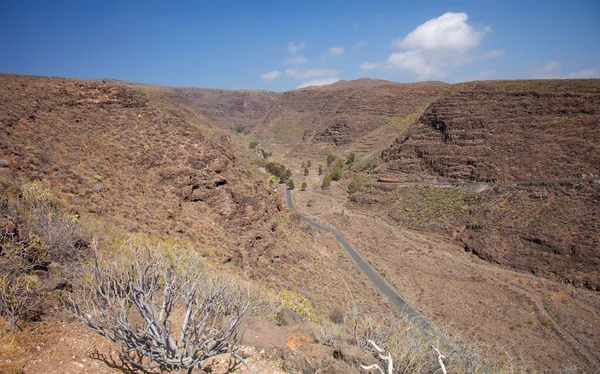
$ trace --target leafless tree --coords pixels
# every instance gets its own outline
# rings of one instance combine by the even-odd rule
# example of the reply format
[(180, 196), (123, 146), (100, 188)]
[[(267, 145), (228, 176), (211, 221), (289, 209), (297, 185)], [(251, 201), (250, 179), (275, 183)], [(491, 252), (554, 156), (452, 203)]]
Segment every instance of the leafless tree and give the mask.
[(204, 269), (201, 263), (182, 256), (168, 256), (137, 247), (124, 259), (97, 259), (92, 269), (90, 280), (79, 295), (71, 300), (70, 312), (97, 333), (118, 344), (122, 359), (135, 368), (145, 371), (158, 369), (162, 372), (183, 369), (190, 373), (196, 368), (201, 368), (209, 358), (221, 354), (229, 354), (247, 366), (238, 353), (240, 339), (239, 329), (242, 316), (249, 306), (249, 293), (235, 282), (214, 275)]

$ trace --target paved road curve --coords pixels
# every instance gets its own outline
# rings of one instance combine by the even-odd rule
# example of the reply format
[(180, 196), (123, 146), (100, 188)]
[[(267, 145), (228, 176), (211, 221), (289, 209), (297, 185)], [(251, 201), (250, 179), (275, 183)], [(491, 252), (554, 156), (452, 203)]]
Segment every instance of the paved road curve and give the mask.
[(300, 214), (301, 218), (315, 228), (329, 233), (333, 233), (342, 247), (350, 256), (359, 268), (390, 301), (392, 305), (396, 307), (401, 313), (414, 320), (419, 320), (424, 323), (428, 324), (427, 320), (403, 298), (397, 290), (370, 265), (345, 237), (340, 233), (299, 213), (296, 207), (293, 201), (291, 191), (286, 188), (285, 190), (286, 202), (289, 208)]

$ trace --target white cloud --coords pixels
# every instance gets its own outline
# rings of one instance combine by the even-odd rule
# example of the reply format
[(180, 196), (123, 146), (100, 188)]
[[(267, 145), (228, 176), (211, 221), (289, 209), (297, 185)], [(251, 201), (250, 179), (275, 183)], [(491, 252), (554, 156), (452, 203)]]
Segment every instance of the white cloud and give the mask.
[(442, 77), (445, 75), (444, 71), (436, 68), (434, 63), (427, 61), (427, 56), (420, 50), (411, 50), (403, 53), (394, 53), (388, 57), (387, 63), (390, 67), (401, 70), (409, 70), (418, 75), (419, 79), (425, 79), (433, 77)]
[(577, 72), (573, 72), (567, 75), (566, 78), (572, 79), (581, 78), (600, 78), (600, 70), (595, 68), (588, 68), (590, 69), (585, 69)]
[(331, 84), (336, 82), (340, 80), (338, 77), (332, 77), (334, 78), (330, 78), (318, 80), (314, 80), (308, 81), (303, 83), (299, 86), (296, 88), (303, 88), (311, 86), (321, 86)]
[(545, 79), (554, 78), (553, 74), (556, 74), (561, 68), (561, 64), (557, 61), (551, 61), (542, 67), (535, 69), (532, 74), (533, 78), (540, 79)]
[(505, 52), (505, 50), (492, 50), (494, 51), (490, 51), (483, 54), (483, 58), (488, 59), (496, 58), (504, 56)]
[(381, 66), (383, 64), (379, 63), (363, 62), (360, 66), (361, 71), (368, 71), (373, 70)]
[(277, 71), (271, 71), (264, 74), (262, 74), (260, 78), (263, 80), (267, 81), (271, 81), (277, 79), (281, 74), (281, 72)]
[(334, 56), (341, 55), (344, 53), (345, 49), (341, 47), (331, 47), (328, 52), (330, 56)]
[(301, 77), (301, 75), (298, 71), (297, 69), (286, 69), (285, 72), (287, 74), (294, 77), (299, 78)]
[[(465, 13), (454, 13), (448, 12), (439, 17), (430, 20), (420, 25), (403, 38), (399, 38), (393, 41), (394, 46), (403, 49), (403, 51), (392, 53), (385, 62), (380, 65), (391, 69), (412, 71), (419, 79), (444, 78), (450, 71), (458, 66), (468, 64), (480, 59), (497, 58), (504, 54), (504, 50), (496, 50), (481, 54), (472, 52), (475, 48), (479, 47), (485, 34), (492, 30), (489, 27), (479, 31), (474, 29), (467, 21), (469, 16)], [(378, 67), (377, 63), (364, 63), (360, 65), (361, 70), (366, 71)]]
[(324, 68), (317, 69), (310, 69), (303, 72), (299, 71), (296, 69), (288, 69), (284, 72), (291, 76), (298, 78), (311, 78), (325, 76), (333, 76), (338, 74), (339, 72), (336, 70)]
[(287, 62), (293, 64), (300, 64), (308, 62), (308, 59), (302, 56), (296, 56), (288, 59)]
[(298, 53), (307, 46), (305, 42), (298, 43), (300, 44), (295, 44), (292, 42), (291, 41), (288, 45), (288, 52), (292, 55), (294, 55)]
[(432, 19), (419, 26), (404, 38), (400, 40), (395, 40), (394, 44), (399, 47), (409, 49), (438, 50), (452, 50), (465, 51), (478, 46), (482, 38), (491, 29), (487, 28), (480, 32), (476, 31), (467, 23), (468, 17), (467, 13), (454, 13), (448, 12), (435, 19)]

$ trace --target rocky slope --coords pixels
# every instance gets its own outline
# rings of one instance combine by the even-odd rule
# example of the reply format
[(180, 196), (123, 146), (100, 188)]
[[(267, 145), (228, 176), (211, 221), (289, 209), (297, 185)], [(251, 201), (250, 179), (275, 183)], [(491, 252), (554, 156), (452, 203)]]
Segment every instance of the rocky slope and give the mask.
[[(484, 182), (530, 180), (546, 180), (598, 176), (600, 172), (600, 80), (563, 80), (559, 81), (473, 82), (454, 85), (448, 93), (431, 104), (425, 112), (395, 144), (382, 152), (382, 159), (386, 164), (387, 176), (400, 181), (419, 181)], [(499, 185), (480, 193), (449, 190), (436, 192), (434, 188), (385, 188), (381, 186), (370, 186), (352, 198), (358, 206), (385, 214), (399, 225), (426, 232), (440, 233), (461, 243), (466, 250), (492, 263), (596, 290), (600, 289), (600, 209), (600, 185), (589, 180), (569, 183), (521, 186)]]
[(253, 133), (256, 137), (268, 143), (284, 144), (287, 150), (297, 155), (308, 154), (323, 154), (337, 150), (346, 150), (371, 152), (389, 144), (390, 139), (403, 130), (430, 102), (441, 94), (449, 86), (441, 82), (433, 82), (405, 84), (379, 80), (362, 79), (355, 81), (342, 81), (328, 86), (299, 89), (285, 92), (274, 102), (263, 121), (255, 126)]
[(388, 171), (396, 174), (405, 180), (413, 180), (429, 176), (435, 176), (455, 181), (500, 181), (571, 178), (592, 173), (596, 175), (600, 174), (600, 128), (597, 123), (600, 113), (600, 80), (558, 80), (554, 81), (521, 81), (473, 82), (454, 85), (448, 93), (430, 105), (418, 121), (411, 126), (408, 134), (397, 139), (396, 143), (382, 153), (382, 158), (387, 164)]

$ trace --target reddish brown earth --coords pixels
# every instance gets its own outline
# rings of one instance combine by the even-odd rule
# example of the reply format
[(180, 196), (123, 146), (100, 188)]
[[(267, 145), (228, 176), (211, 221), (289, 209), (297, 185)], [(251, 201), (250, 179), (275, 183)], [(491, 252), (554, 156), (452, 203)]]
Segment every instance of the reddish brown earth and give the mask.
[[(399, 84), (385, 81), (360, 80), (281, 93), (171, 88), (119, 83), (5, 75), (0, 75), (0, 179), (20, 182), (39, 180), (79, 211), (85, 221), (109, 223), (124, 230), (192, 245), (217, 267), (253, 280), (275, 293), (285, 287), (312, 299), (320, 321), (326, 321), (334, 308), (348, 309), (351, 298), (343, 289), (350, 291), (366, 313), (389, 312), (387, 305), (342, 252), (332, 236), (316, 232), (282, 207), (281, 185), (269, 186), (242, 138), (225, 128), (246, 129), (277, 159), (293, 169), (297, 187), (306, 179), (309, 191), (294, 193), (300, 210), (338, 229), (425, 315), (473, 341), (482, 341), (551, 373), (575, 363), (580, 371), (595, 372), (600, 366), (597, 351), (600, 321), (599, 279), (600, 185), (588, 182), (529, 186), (499, 186), (480, 193), (429, 186), (395, 187), (367, 183), (350, 197), (345, 188), (355, 172), (346, 167), (345, 178), (322, 192), (315, 165), (324, 164), (326, 153), (362, 152), (356, 159), (373, 158), (382, 176), (399, 181), (490, 181), (567, 178), (600, 173), (598, 120), (600, 80), (497, 82)], [(11, 360), (10, 346), (21, 352), (18, 362), (1, 370), (49, 371), (52, 366), (69, 371), (68, 351), (55, 355), (51, 349), (25, 340), (1, 341), (0, 360)], [(55, 318), (40, 326), (53, 338), (82, 339), (72, 345), (77, 364), (86, 353), (82, 347), (94, 343), (71, 321), (59, 333)], [(328, 348), (294, 334), (289, 344), (306, 347), (306, 356)], [(305, 178), (299, 165), (302, 160), (313, 160), (309, 176)], [(301, 366), (305, 356), (287, 355)], [(35, 366), (45, 357), (51, 366)], [(282, 335), (274, 332), (272, 338), (280, 342)]]
[(386, 163), (388, 171), (404, 176), (409, 181), (433, 175), (455, 181), (502, 181), (571, 178), (589, 174), (600, 175), (600, 127), (598, 121), (600, 114), (600, 80), (585, 80), (490, 82), (471, 82), (454, 85), (448, 93), (431, 104), (419, 120), (411, 126), (407, 134), (397, 138), (396, 143), (382, 153), (382, 158)]
[(324, 155), (336, 149), (372, 152), (388, 144), (391, 138), (411, 122), (412, 116), (420, 114), (425, 107), (447, 89), (448, 85), (441, 82), (434, 82), (403, 84), (381, 80), (362, 79), (355, 81), (343, 81), (323, 87), (311, 87), (284, 92), (273, 105), (262, 122), (256, 124), (252, 132), (258, 138), (265, 141), (265, 147), (276, 147), (283, 144), (290, 155)]

